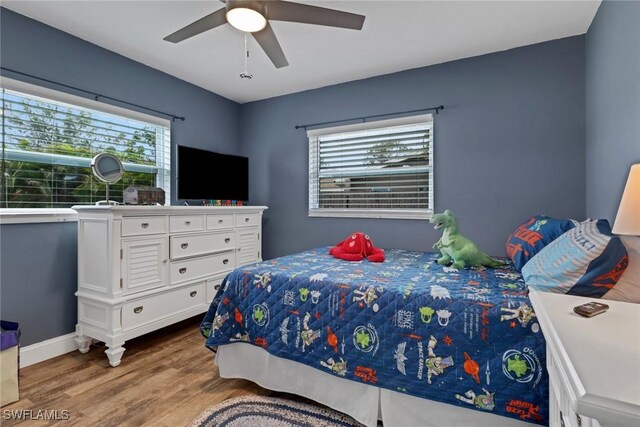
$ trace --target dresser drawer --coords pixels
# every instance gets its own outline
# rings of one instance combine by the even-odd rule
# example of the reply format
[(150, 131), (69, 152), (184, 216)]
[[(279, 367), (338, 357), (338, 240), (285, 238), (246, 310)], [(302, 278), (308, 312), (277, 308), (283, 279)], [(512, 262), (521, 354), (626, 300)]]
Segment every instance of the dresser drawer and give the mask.
[(126, 331), (179, 313), (200, 306), (206, 307), (206, 293), (205, 282), (200, 283), (160, 294), (134, 300), (124, 303), (122, 309), (122, 328)]
[(207, 300), (207, 304), (210, 304), (213, 299), (221, 287), (226, 276), (226, 272), (225, 274), (220, 275), (206, 281)]
[(227, 233), (216, 233), (176, 236), (170, 236), (170, 253), (172, 259), (178, 259), (198, 255), (203, 255), (211, 253), (231, 250), (235, 248), (235, 232), (229, 232)]
[(260, 225), (260, 221), (261, 215), (257, 214), (236, 214), (235, 219), (235, 223), (236, 227), (251, 227)]
[(121, 232), (122, 236), (148, 235), (157, 234), (162, 234), (167, 232), (167, 216), (149, 216), (147, 217), (126, 217), (122, 219), (122, 228)]
[(232, 270), (235, 264), (235, 257), (233, 252), (219, 254), (180, 261), (172, 261), (170, 267), (170, 283), (173, 284), (216, 275), (222, 272)]
[(234, 225), (234, 215), (206, 215), (206, 222), (207, 230), (211, 230), (232, 229)]
[(204, 215), (191, 215), (189, 216), (169, 216), (169, 231), (173, 233), (195, 231), (204, 231)]

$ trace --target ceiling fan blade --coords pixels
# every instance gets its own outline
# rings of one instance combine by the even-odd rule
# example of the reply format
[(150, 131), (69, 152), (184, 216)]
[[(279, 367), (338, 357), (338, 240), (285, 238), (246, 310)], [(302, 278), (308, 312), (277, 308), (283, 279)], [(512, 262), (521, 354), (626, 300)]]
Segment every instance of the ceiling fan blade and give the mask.
[(201, 33), (227, 23), (226, 16), (226, 9), (223, 8), (206, 16), (179, 30), (164, 38), (165, 41), (177, 43)]
[(270, 1), (266, 3), (268, 19), (273, 20), (285, 21), (319, 25), (337, 27), (358, 30), (362, 29), (365, 18), (365, 16), (337, 10), (285, 1)]
[(257, 32), (252, 33), (253, 36), (275, 66), (277, 68), (282, 68), (288, 66), (289, 64), (275, 35), (272, 28), (268, 22), (265, 28)]

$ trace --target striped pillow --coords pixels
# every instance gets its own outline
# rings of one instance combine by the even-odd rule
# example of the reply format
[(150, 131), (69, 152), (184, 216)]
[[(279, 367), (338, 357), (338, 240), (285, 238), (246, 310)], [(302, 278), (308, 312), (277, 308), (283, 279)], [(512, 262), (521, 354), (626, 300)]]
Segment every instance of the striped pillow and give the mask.
[(522, 269), (523, 277), (529, 287), (539, 290), (598, 298), (602, 296), (615, 286), (628, 264), (628, 256), (626, 250), (619, 237), (612, 236), (608, 220), (586, 220), (562, 235), (546, 246), (531, 259)]

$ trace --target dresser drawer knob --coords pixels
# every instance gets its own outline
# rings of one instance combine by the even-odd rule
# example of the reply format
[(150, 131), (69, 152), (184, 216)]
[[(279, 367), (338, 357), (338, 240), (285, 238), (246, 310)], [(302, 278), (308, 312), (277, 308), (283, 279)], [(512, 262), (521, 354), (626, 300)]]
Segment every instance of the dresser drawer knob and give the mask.
[(188, 243), (182, 243), (181, 246), (182, 249), (187, 249), (189, 245)]
[(187, 269), (188, 268), (184, 267), (179, 269), (179, 273), (182, 274), (186, 273)]
[(223, 222), (223, 219), (219, 219), (218, 222), (220, 224), (224, 223)]
[(141, 227), (146, 229), (147, 228), (149, 227), (149, 223), (148, 223), (144, 222), (146, 223), (141, 223)]
[(143, 306), (138, 306), (133, 309), (134, 313), (137, 314), (141, 313), (143, 310)]
[(190, 297), (195, 297), (197, 295), (197, 291), (191, 291), (190, 293)]
[(223, 262), (223, 264), (226, 264), (224, 265), (228, 264), (229, 260), (230, 259), (224, 259)]
[(218, 284), (214, 286), (214, 290), (217, 291), (220, 289), (220, 284)]
[(251, 219), (247, 217), (246, 219), (245, 217), (245, 222), (249, 222), (250, 220)]
[(185, 226), (190, 226), (191, 225), (191, 221), (185, 221)]
[(225, 243), (230, 243), (230, 240), (232, 239), (228, 238), (225, 238)]
[(165, 264), (169, 261), (167, 259), (163, 259), (162, 263), (163, 262)]

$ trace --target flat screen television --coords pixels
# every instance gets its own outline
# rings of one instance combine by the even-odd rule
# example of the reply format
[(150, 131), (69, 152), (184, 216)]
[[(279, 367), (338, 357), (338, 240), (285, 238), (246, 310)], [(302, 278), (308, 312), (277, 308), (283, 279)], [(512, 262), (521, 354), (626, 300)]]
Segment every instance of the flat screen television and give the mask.
[(177, 183), (178, 191), (177, 198), (185, 200), (225, 200), (248, 201), (248, 158), (239, 156), (229, 155), (183, 146), (177, 146)]

